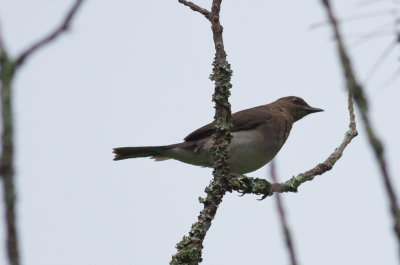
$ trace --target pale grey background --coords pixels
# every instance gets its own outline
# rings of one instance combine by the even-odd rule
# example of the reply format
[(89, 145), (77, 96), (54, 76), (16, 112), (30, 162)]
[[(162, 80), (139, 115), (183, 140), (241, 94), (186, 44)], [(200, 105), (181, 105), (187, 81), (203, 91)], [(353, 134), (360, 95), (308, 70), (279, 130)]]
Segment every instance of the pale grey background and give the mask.
[[(44, 265), (84, 264), (88, 265), (167, 264), (175, 250), (175, 245), (189, 230), (201, 207), (197, 199), (211, 179), (211, 169), (198, 168), (174, 161), (156, 163), (148, 159), (112, 162), (111, 148), (115, 146), (168, 144), (178, 142), (191, 131), (212, 120), (214, 112), (212, 100), (213, 85), (209, 78), (214, 51), (210, 26), (204, 18), (175, 1), (148, 0), (144, 1), (85, 1), (73, 24), (72, 30), (30, 58), (18, 73), (15, 84), (15, 99), (17, 158), (18, 218), (23, 264)], [(301, 96), (312, 106), (324, 108), (326, 112), (312, 115), (295, 124), (288, 141), (277, 157), (280, 178), (285, 179), (310, 168), (327, 157), (341, 141), (348, 126), (345, 88), (329, 26), (310, 31), (310, 25), (326, 20), (320, 1), (259, 1), (223, 1), (222, 19), (226, 49), (234, 72), (231, 102), (233, 111), (268, 103), (282, 96), (293, 95)], [(398, 256), (386, 195), (363, 130), (359, 124), (360, 136), (355, 139), (332, 171), (300, 187), (299, 193), (283, 195), (301, 264), (397, 264)], [(260, 202), (253, 196), (239, 197), (234, 193), (225, 197), (204, 243), (204, 264), (288, 264), (274, 200), (270, 198)], [(56, 27), (73, 1), (36, 0), (0, 0), (1, 26), (7, 47), (14, 56)], [(375, 126), (385, 141), (390, 164), (396, 187), (400, 191), (399, 171), (399, 78), (387, 86), (381, 86), (399, 67), (399, 45), (366, 87), (372, 102), (372, 115)], [(374, 38), (361, 45), (350, 45), (357, 71), (363, 79), (373, 64), (392, 40), (391, 36)], [(370, 33), (385, 24), (386, 32), (393, 29), (395, 17), (388, 14), (344, 24), (348, 43), (354, 43), (356, 34)], [(337, 12), (343, 17), (380, 10), (399, 9), (398, 1), (380, 1), (367, 7), (359, 6), (360, 0), (334, 1)], [(4, 228), (1, 224), (0, 264), (5, 264)], [(267, 168), (262, 168), (249, 176), (266, 177)], [(207, 8), (211, 1), (196, 1)]]

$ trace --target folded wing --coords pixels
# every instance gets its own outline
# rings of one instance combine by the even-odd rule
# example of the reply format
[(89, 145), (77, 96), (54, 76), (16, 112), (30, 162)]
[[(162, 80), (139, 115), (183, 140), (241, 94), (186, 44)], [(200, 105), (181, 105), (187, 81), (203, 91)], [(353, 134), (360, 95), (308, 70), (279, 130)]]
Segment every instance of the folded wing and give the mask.
[[(231, 118), (232, 125), (233, 125), (230, 131), (234, 132), (242, 130), (248, 130), (256, 127), (262, 124), (268, 123), (274, 117), (268, 109), (268, 105), (262, 105), (264, 106), (253, 107), (255, 108), (248, 109), (234, 113)], [(196, 141), (212, 135), (215, 131), (214, 126), (215, 122), (212, 122), (194, 131), (184, 138), (184, 142)]]

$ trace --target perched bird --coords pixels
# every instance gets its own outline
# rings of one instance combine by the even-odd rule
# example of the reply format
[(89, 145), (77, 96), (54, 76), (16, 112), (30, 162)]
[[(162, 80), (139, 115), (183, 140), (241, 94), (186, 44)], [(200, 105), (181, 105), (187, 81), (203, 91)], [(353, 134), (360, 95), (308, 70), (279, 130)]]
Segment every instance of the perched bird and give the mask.
[[(272, 103), (240, 111), (232, 114), (231, 121), (233, 125), (230, 131), (233, 137), (229, 146), (229, 151), (230, 157), (228, 161), (229, 166), (232, 173), (241, 174), (249, 173), (258, 169), (265, 165), (275, 157), (287, 139), (291, 130), (293, 123), (311, 113), (323, 111), (322, 109), (311, 107), (301, 97), (289, 96), (278, 99)], [(212, 136), (215, 131), (214, 123), (210, 123), (191, 133), (184, 138), (184, 142), (176, 144), (161, 146), (125, 147), (114, 148), (113, 151), (115, 155), (114, 160), (121, 160), (130, 158), (145, 157), (150, 157), (158, 161), (162, 161), (168, 159), (175, 159), (189, 164), (206, 167), (213, 167), (210, 149), (213, 143)]]

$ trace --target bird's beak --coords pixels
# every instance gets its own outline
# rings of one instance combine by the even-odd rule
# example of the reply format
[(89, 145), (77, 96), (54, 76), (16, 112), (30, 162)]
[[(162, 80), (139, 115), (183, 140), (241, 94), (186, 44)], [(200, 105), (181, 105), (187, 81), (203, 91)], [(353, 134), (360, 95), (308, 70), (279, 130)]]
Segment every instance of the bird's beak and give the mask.
[(307, 106), (303, 108), (308, 111), (310, 113), (320, 112), (324, 111), (323, 109), (311, 107), (312, 106)]

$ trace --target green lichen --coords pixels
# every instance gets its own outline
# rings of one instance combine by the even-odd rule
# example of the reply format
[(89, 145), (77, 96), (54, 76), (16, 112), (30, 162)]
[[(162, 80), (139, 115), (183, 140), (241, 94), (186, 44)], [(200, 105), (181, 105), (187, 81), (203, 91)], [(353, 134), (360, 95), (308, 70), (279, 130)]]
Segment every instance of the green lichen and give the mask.
[(200, 263), (202, 260), (201, 256), (203, 247), (202, 243), (214, 217), (219, 204), (221, 203), (222, 199), (228, 188), (227, 183), (231, 178), (229, 175), (229, 168), (227, 162), (229, 158), (228, 147), (232, 137), (230, 133), (231, 124), (229, 120), (231, 115), (230, 105), (228, 99), (230, 95), (229, 89), (233, 86), (230, 83), (232, 73), (229, 63), (225, 60), (218, 63), (216, 59), (213, 64), (213, 74), (209, 76), (215, 83), (215, 92), (213, 96), (213, 100), (216, 104), (215, 123), (216, 131), (213, 137), (214, 143), (210, 150), (214, 161), (214, 170), (213, 172), (214, 178), (211, 182), (205, 189), (207, 195), (205, 198), (199, 197), (199, 202), (203, 204), (204, 208), (201, 212), (196, 223), (193, 224), (188, 236), (184, 236), (182, 240), (176, 246), (178, 253), (173, 256), (170, 265), (181, 265), (183, 264), (194, 265)]
[(283, 183), (284, 189), (287, 193), (289, 191), (294, 192), (298, 192), (298, 188), (302, 183), (303, 177), (300, 173), (300, 175), (294, 176), (290, 179), (287, 181)]
[(268, 181), (256, 178), (256, 179), (253, 180), (253, 193), (259, 195), (263, 195), (266, 197), (272, 195), (273, 193), (271, 189), (271, 185)]
[(184, 236), (184, 237), (181, 242), (178, 243), (176, 247), (178, 250), (178, 254), (174, 255), (172, 261), (169, 263), (172, 265), (196, 265), (202, 261), (201, 256), (201, 254), (202, 246), (198, 246), (194, 244), (193, 245), (192, 238), (190, 237)]

